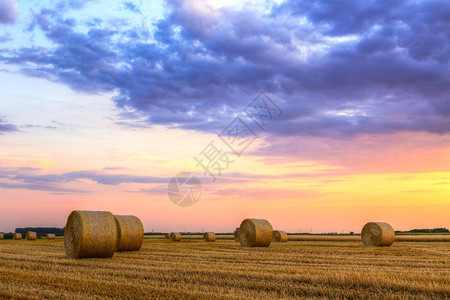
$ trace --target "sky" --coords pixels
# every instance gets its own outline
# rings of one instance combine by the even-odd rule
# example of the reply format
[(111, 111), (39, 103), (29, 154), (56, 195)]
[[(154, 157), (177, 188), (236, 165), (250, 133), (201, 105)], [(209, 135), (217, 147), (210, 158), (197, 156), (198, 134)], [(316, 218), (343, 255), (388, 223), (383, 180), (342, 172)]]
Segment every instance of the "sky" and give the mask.
[[(142, 220), (146, 231), (207, 231), (232, 232), (244, 218), (266, 218), (274, 228), (291, 232), (359, 232), (364, 224), (371, 221), (386, 221), (397, 230), (419, 228), (450, 227), (450, 4), (447, 0), (411, 1), (306, 1), (299, 0), (255, 1), (170, 0), (166, 1), (46, 0), (0, 0), (0, 231), (11, 232), (17, 227), (40, 226), (63, 227), (71, 210), (106, 210), (118, 215), (133, 214)], [(187, 176), (197, 177), (201, 183), (201, 196), (190, 206), (176, 205), (168, 195), (168, 183)]]

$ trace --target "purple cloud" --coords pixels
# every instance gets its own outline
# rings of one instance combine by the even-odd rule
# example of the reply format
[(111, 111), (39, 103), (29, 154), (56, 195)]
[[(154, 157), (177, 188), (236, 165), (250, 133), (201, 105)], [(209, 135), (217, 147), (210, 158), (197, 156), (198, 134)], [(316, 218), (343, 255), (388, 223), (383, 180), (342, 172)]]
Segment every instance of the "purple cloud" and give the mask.
[(0, 2), (0, 23), (3, 24), (10, 24), (14, 23), (17, 19), (19, 15), (19, 11), (18, 6), (16, 0), (3, 0), (1, 1)]
[(3, 34), (5, 35), (0, 35), (0, 43), (4, 43), (12, 40), (12, 38), (10, 34)]
[[(43, 77), (66, 84), (76, 90), (93, 93), (117, 91), (117, 96), (112, 100), (141, 126), (142, 122), (203, 131), (219, 131), (261, 90), (268, 92), (279, 102), (285, 112), (283, 119), (273, 124), (272, 132), (281, 135), (319, 135), (339, 137), (368, 133), (384, 133), (402, 131), (424, 131), (443, 135), (450, 131), (449, 109), (450, 75), (450, 26), (448, 22), (450, 14), (450, 3), (444, 0), (420, 1), (377, 1), (357, 2), (345, 0), (327, 2), (315, 1), (286, 1), (265, 12), (245, 6), (241, 9), (229, 8), (199, 10), (188, 1), (171, 0), (166, 3), (170, 13), (155, 24), (155, 29), (130, 28), (122, 29), (107, 27), (99, 17), (89, 23), (90, 28), (87, 32), (79, 30), (76, 20), (65, 18), (50, 8), (35, 15), (31, 28), (42, 31), (53, 44), (50, 48), (23, 48), (16, 50), (0, 50), (0, 61), (22, 65), (26, 74)], [(130, 1), (123, 4), (132, 10)]]
[(32, 168), (10, 168), (2, 167), (0, 170), (0, 188), (37, 190), (58, 193), (68, 194), (79, 193), (92, 193), (93, 191), (82, 189), (78, 189), (66, 186), (67, 183), (76, 182), (82, 179), (87, 179), (103, 185), (119, 185), (123, 183), (149, 183), (166, 184), (170, 178), (149, 176), (141, 176), (129, 174), (112, 174), (104, 172), (112, 168), (106, 168), (102, 171), (90, 170), (79, 171), (57, 174), (42, 174), (42, 169)]
[(88, 179), (101, 184), (106, 185), (117, 185), (123, 183), (164, 183), (168, 181), (168, 178), (155, 177), (149, 176), (141, 176), (121, 174), (109, 174), (104, 172), (92, 171), (88, 170), (86, 171), (76, 171), (67, 173), (59, 174), (48, 174), (44, 175), (28, 174), (25, 175), (19, 174), (11, 178), (13, 180), (17, 180), (29, 183), (48, 182), (55, 183), (59, 183), (76, 181), (82, 179)]
[(5, 123), (5, 121), (0, 118), (0, 135), (6, 132), (9, 132), (18, 131), (18, 129), (16, 125)]

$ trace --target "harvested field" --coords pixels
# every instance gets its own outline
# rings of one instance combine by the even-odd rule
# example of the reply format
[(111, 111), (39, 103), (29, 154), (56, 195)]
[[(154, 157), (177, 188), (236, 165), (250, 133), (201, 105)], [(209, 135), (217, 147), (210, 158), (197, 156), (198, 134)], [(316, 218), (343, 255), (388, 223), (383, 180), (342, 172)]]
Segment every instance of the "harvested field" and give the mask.
[(66, 258), (63, 239), (50, 240), (40, 239), (33, 243), (25, 241), (0, 240), (0, 297), (20, 296), (26, 299), (46, 298), (93, 299), (140, 298), (255, 299), (314, 297), (349, 298), (375, 297), (396, 298), (412, 297), (443, 298), (450, 296), (450, 242), (398, 242), (387, 248), (365, 247), (356, 235), (357, 241), (348, 240), (334, 241), (298, 241), (272, 244), (269, 248), (243, 248), (232, 240), (217, 239), (215, 243), (203, 243), (201, 235), (175, 243), (168, 241), (162, 236), (145, 239), (140, 252), (117, 252), (112, 258), (104, 259), (95, 258), (75, 260)]
[[(289, 241), (332, 241), (341, 242), (347, 241), (361, 242), (362, 244), (361, 236), (356, 234), (354, 235), (341, 235), (299, 234), (288, 234)], [(450, 234), (434, 234), (432, 235), (396, 235), (396, 242), (450, 242)], [(203, 239), (203, 234), (183, 234), (183, 240), (199, 240)], [(234, 235), (230, 234), (216, 234), (216, 240), (234, 240)], [(165, 235), (146, 235), (143, 239), (163, 239)]]

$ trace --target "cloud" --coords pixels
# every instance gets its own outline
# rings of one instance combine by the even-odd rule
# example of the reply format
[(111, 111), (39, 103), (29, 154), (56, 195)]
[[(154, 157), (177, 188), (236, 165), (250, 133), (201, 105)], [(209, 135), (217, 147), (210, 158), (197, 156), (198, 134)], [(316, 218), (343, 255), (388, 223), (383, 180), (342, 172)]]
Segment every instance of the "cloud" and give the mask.
[(12, 38), (10, 34), (3, 34), (5, 35), (0, 35), (0, 43), (4, 43), (12, 40)]
[(218, 195), (222, 197), (226, 196), (231, 197), (246, 198), (254, 200), (263, 201), (273, 201), (273, 199), (299, 199), (312, 198), (319, 197), (325, 193), (312, 189), (288, 189), (266, 188), (223, 188), (215, 191), (214, 194)]
[[(359, 2), (344, 0), (323, 2), (315, 1), (287, 1), (262, 9), (245, 5), (241, 7), (213, 7), (202, 1), (171, 1), (165, 2), (169, 13), (150, 28), (127, 25), (117, 18), (116, 23), (108, 16), (96, 16), (87, 30), (75, 20), (55, 13), (56, 9), (46, 9), (35, 15), (31, 28), (42, 31), (51, 43), (52, 47), (25, 47), (18, 49), (0, 51), (0, 61), (20, 65), (27, 74), (46, 78), (69, 85), (73, 89), (87, 93), (116, 92), (113, 100), (137, 126), (142, 126), (142, 122), (207, 132), (218, 132), (263, 89), (277, 101), (284, 112), (282, 120), (271, 124), (270, 133), (287, 136), (308, 135), (340, 138), (358, 135), (399, 132), (426, 132), (443, 135), (450, 131), (448, 108), (450, 80), (450, 49), (449, 24), (450, 4), (447, 0), (389, 2), (384, 0)], [(136, 8), (130, 2), (123, 2), (128, 9)], [(124, 126), (130, 126), (130, 122), (123, 122)]]
[(444, 116), (446, 118), (450, 118), (450, 97), (445, 97), (447, 98), (436, 98), (431, 101), (431, 104), (434, 109), (436, 114)]
[(25, 189), (29, 190), (46, 191), (51, 193), (49, 194), (58, 194), (62, 195), (73, 194), (88, 194), (93, 192), (89, 190), (88, 190), (69, 188), (47, 184), (41, 184), (19, 183), (12, 183), (0, 182), (0, 188), (11, 189)]
[(56, 4), (56, 8), (60, 11), (62, 12), (70, 10), (79, 10), (85, 7), (86, 5), (87, 4), (91, 2), (97, 2), (97, 0), (65, 0), (61, 1), (57, 1)]
[(83, 180), (89, 180), (102, 185), (117, 185), (129, 183), (150, 183), (163, 184), (167, 183), (169, 179), (164, 177), (145, 176), (141, 176), (126, 174), (111, 174), (106, 172), (109, 170), (120, 170), (116, 168), (112, 169), (108, 168), (100, 171), (92, 170), (77, 171), (58, 174), (42, 174), (43, 170), (35, 168), (10, 168), (2, 167), (0, 170), (0, 188), (17, 189), (24, 189), (45, 191), (57, 193), (92, 193), (91, 189), (79, 188), (75, 188), (69, 183), (79, 183)]
[(25, 124), (20, 127), (27, 128), (38, 128), (53, 129), (57, 129), (58, 127), (50, 125), (45, 126), (32, 124)]
[(32, 175), (15, 175), (12, 179), (30, 183), (45, 182), (59, 183), (76, 181), (82, 179), (87, 179), (100, 184), (107, 185), (118, 185), (124, 183), (161, 183), (169, 181), (167, 178), (156, 177), (150, 176), (141, 176), (122, 174), (108, 174), (103, 172), (86, 170), (88, 171), (77, 171), (60, 174)]
[(5, 121), (0, 118), (0, 135), (6, 132), (11, 132), (18, 131), (18, 129), (16, 125), (5, 123)]
[[(330, 172), (324, 171), (315, 172), (323, 178), (336, 178), (351, 174), (395, 173), (402, 172), (407, 173), (422, 172), (446, 172), (450, 163), (450, 135), (436, 137), (425, 132), (398, 132), (391, 134), (366, 134), (350, 138), (346, 137), (338, 139), (334, 137), (312, 136), (291, 137), (279, 136), (274, 136), (262, 147), (246, 153), (247, 156), (253, 156), (258, 159), (269, 168), (275, 168), (279, 165), (289, 164), (293, 161), (316, 162), (321, 165), (330, 166)], [(297, 178), (309, 176), (305, 174)]]
[(128, 1), (123, 3), (124, 7), (130, 11), (136, 13), (141, 14), (141, 13), (140, 9), (133, 3)]
[(126, 170), (126, 168), (122, 167), (104, 167), (103, 170), (111, 171)]
[(149, 188), (145, 189), (141, 189), (137, 191), (127, 191), (130, 193), (145, 193), (151, 195), (167, 195), (168, 191), (168, 186), (166, 185), (156, 185), (156, 186)]
[(4, 0), (0, 1), (0, 24), (10, 24), (14, 23), (17, 19), (19, 15), (19, 11), (17, 1), (15, 0)]

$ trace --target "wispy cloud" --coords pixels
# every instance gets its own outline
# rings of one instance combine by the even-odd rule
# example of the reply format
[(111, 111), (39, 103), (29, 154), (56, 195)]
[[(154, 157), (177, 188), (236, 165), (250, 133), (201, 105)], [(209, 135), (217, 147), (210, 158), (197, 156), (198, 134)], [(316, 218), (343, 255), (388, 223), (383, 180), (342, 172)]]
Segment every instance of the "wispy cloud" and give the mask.
[(159, 184), (166, 183), (169, 179), (164, 177), (144, 176), (125, 174), (113, 174), (107, 173), (107, 169), (98, 171), (94, 170), (77, 171), (58, 174), (42, 174), (43, 170), (35, 168), (6, 168), (4, 167), (0, 169), (0, 188), (15, 189), (24, 189), (46, 191), (58, 193), (89, 193), (93, 191), (82, 186), (81, 188), (67, 187), (71, 183), (80, 183), (81, 180), (88, 180), (103, 185), (117, 185), (130, 183)]
[(141, 12), (137, 5), (129, 1), (127, 1), (123, 3), (124, 7), (132, 12), (136, 13), (141, 14)]
[(18, 129), (16, 125), (7, 123), (1, 118), (0, 119), (0, 135), (6, 132), (9, 132), (18, 131)]
[(55, 183), (60, 182), (69, 182), (76, 181), (82, 179), (87, 179), (92, 181), (98, 183), (105, 185), (118, 185), (124, 183), (158, 183), (167, 182), (167, 178), (160, 177), (146, 176), (142, 176), (122, 174), (109, 174), (97, 171), (86, 170), (88, 171), (77, 171), (60, 174), (50, 174), (40, 175), (28, 174), (30, 175), (23, 174), (19, 174), (11, 178), (14, 180), (18, 180), (26, 182), (34, 183), (43, 182), (50, 182)]
[(12, 183), (0, 182), (0, 188), (9, 189), (24, 189), (38, 191), (46, 191), (51, 193), (49, 194), (58, 194), (62, 195), (77, 194), (88, 194), (94, 191), (84, 189), (63, 187), (58, 185), (47, 183), (42, 184), (32, 183)]
[(229, 196), (255, 200), (262, 201), (273, 201), (277, 199), (296, 199), (315, 198), (320, 196), (324, 194), (324, 193), (318, 190), (310, 189), (290, 189), (268, 188), (253, 188), (249, 187), (243, 188), (223, 188), (217, 190), (213, 193), (221, 197), (229, 197)]

